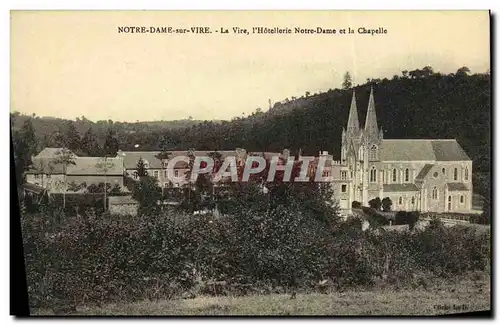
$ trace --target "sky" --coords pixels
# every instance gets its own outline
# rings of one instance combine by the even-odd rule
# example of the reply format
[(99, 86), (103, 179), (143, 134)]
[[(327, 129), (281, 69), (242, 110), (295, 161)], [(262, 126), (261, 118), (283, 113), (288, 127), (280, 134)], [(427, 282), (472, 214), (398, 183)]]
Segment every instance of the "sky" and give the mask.
[[(430, 66), (441, 73), (451, 73), (465, 65), (474, 73), (486, 72), (490, 66), (490, 24), (488, 11), (202, 11), (11, 11), (11, 111), (71, 119), (83, 116), (90, 120), (141, 121), (184, 119), (190, 117), (203, 120), (226, 119), (249, 114), (259, 108), (267, 111), (269, 98), (273, 103), (284, 99), (341, 87), (343, 73), (350, 71), (354, 78), (354, 84), (364, 84), (367, 78), (391, 78), (402, 71)], [(212, 34), (176, 34), (118, 33), (119, 26), (170, 27), (177, 28), (210, 27)], [(337, 34), (251, 34), (251, 28), (259, 26), (272, 28), (337, 29)], [(387, 34), (339, 34), (340, 29), (350, 28), (356, 31), (361, 27), (386, 30)], [(250, 35), (232, 33), (232, 27), (249, 28)], [(228, 29), (229, 33), (221, 34), (221, 28)]]

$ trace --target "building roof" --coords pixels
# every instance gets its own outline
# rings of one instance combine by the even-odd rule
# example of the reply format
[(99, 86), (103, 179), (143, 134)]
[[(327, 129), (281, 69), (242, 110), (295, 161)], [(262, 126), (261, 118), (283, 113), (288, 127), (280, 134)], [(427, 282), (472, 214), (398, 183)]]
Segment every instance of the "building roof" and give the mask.
[(428, 174), (434, 165), (435, 164), (425, 164), (421, 171), (419, 173), (416, 177), (416, 181), (420, 181), (424, 180), (424, 179)]
[(22, 184), (22, 188), (26, 190), (27, 191), (37, 194), (43, 193), (46, 189), (40, 186), (34, 184), (28, 183), (24, 183), (26, 184)]
[[(161, 151), (119, 151), (117, 156), (123, 157), (125, 169), (136, 169), (138, 160), (141, 158), (148, 163), (150, 169), (162, 169), (162, 161), (156, 157)], [(237, 148), (236, 150), (208, 151), (193, 151), (193, 153), (196, 157), (201, 156), (210, 156), (211, 153), (216, 152), (220, 154), (222, 160), (229, 156), (238, 156), (244, 158), (247, 154), (246, 150)], [(277, 155), (281, 155), (281, 153), (261, 152), (247, 153), (250, 155), (262, 156), (267, 159)], [(170, 151), (170, 159), (179, 156), (187, 156), (190, 151)], [(185, 168), (187, 167), (185, 163), (181, 161), (176, 164), (175, 168)]]
[[(68, 164), (66, 168), (66, 175), (103, 175), (105, 174), (110, 176), (117, 175), (123, 175), (123, 158), (107, 158), (106, 160), (108, 167), (106, 170), (104, 167), (104, 158), (98, 157), (75, 157), (73, 160), (76, 165)], [(63, 164), (57, 162), (56, 158), (34, 157), (33, 160), (33, 166), (27, 173), (53, 174), (63, 174), (64, 171)]]
[(387, 140), (383, 139), (381, 147), (381, 156), (386, 161), (470, 161), (470, 159), (455, 139), (441, 139), (437, 140), (415, 139), (405, 139)]
[(76, 157), (78, 156), (71, 151), (72, 150), (61, 148), (45, 148), (36, 156), (34, 157), (41, 158), (54, 158), (61, 154), (61, 153), (64, 150), (69, 153), (74, 157)]
[(138, 201), (134, 200), (131, 196), (111, 196), (109, 197), (108, 198), (108, 202), (110, 205), (115, 204), (138, 204)]
[(448, 190), (451, 191), (468, 191), (469, 189), (466, 184), (462, 183), (447, 183)]
[(414, 184), (408, 183), (406, 184), (383, 184), (383, 191), (386, 192), (409, 192), (418, 191), (418, 189), (416, 185)]

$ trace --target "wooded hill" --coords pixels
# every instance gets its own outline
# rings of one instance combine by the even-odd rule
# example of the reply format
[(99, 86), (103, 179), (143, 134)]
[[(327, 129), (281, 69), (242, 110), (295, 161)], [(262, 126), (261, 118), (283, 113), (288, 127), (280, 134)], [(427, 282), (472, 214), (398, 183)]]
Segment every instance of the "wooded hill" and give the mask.
[[(159, 150), (161, 146), (170, 150), (185, 150), (192, 148), (199, 150), (230, 150), (239, 147), (252, 151), (280, 151), (286, 147), (293, 152), (301, 149), (303, 154), (316, 155), (319, 150), (327, 150), (336, 157), (340, 156), (342, 126), (346, 126), (353, 88), (337, 89), (313, 95), (307, 93), (303, 96), (278, 102), (267, 112), (258, 110), (250, 116), (221, 122), (184, 120), (180, 121), (122, 123), (110, 121), (100, 121), (95, 123), (83, 118), (73, 122), (59, 119), (35, 118), (17, 115), (14, 119), (14, 127), (19, 127), (28, 117), (32, 120), (39, 147), (56, 145), (66, 137), (54, 137), (50, 135), (56, 131), (63, 132), (73, 124), (81, 136), (91, 126), (99, 145), (103, 143), (106, 136), (106, 130), (112, 128), (119, 142), (119, 148), (123, 150), (133, 150), (135, 144), (140, 144), (140, 150)], [(474, 162), (474, 171), (490, 173), (491, 130), (491, 86), (489, 73), (471, 75), (467, 68), (462, 68), (454, 74), (445, 75), (433, 72), (430, 66), (387, 79), (373, 79), (355, 87), (360, 121), (363, 126), (367, 108), (370, 89), (373, 85), (378, 123), (384, 130), (384, 138), (456, 138)]]

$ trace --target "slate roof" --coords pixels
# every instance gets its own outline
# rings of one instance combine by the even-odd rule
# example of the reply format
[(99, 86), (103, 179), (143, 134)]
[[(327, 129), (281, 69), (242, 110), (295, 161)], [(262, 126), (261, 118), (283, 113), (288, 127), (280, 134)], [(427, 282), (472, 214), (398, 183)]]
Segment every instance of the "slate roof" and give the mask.
[(421, 161), (425, 160), (432, 161), (470, 161), (470, 159), (455, 139), (428, 140), (422, 139), (407, 139), (387, 140), (383, 139), (381, 147), (381, 157), (386, 161)]
[(434, 165), (435, 164), (425, 164), (421, 171), (419, 173), (416, 177), (416, 181), (420, 181), (424, 180), (424, 179), (430, 171)]
[(409, 192), (418, 191), (417, 185), (409, 183), (407, 184), (383, 184), (383, 191), (386, 192)]
[[(149, 163), (149, 169), (163, 169), (161, 160), (155, 157), (161, 152), (159, 151), (120, 151), (117, 156), (119, 157), (123, 157), (125, 169), (136, 169), (137, 163), (140, 158)], [(248, 153), (243, 149), (238, 149), (234, 150), (229, 150), (217, 151), (221, 156), (222, 160), (229, 156), (238, 156), (238, 154), (242, 156), (246, 155)], [(281, 155), (281, 153), (263, 152), (252, 152), (247, 155), (263, 156), (267, 159), (277, 155)], [(171, 154), (170, 159), (178, 156), (187, 156), (190, 151), (170, 151)], [(195, 151), (193, 152), (195, 156), (208, 156), (215, 151), (212, 150), (208, 151)], [(182, 162), (178, 162), (175, 167), (178, 168), (187, 168), (186, 164)]]
[(78, 156), (68, 149), (58, 148), (45, 148), (36, 156), (34, 157), (39, 158), (54, 158), (58, 156), (64, 150), (65, 150), (70, 153), (75, 157), (77, 157)]
[[(123, 158), (106, 158), (108, 168), (105, 172), (104, 167), (104, 159), (100, 157), (75, 157), (74, 159), (75, 165), (69, 164), (66, 168), (66, 175), (103, 175), (105, 174), (110, 176), (123, 175)], [(33, 160), (33, 167), (27, 173), (59, 174), (63, 174), (64, 169), (62, 164), (58, 163), (55, 158), (39, 158), (35, 157)]]
[(468, 191), (469, 189), (466, 184), (462, 183), (447, 183), (448, 190), (451, 191)]

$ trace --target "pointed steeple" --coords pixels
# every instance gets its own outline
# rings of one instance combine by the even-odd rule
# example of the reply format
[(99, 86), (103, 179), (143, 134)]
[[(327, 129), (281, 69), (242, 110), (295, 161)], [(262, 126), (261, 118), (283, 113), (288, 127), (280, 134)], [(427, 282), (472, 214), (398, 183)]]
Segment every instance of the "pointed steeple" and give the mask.
[(371, 138), (377, 138), (379, 135), (379, 131), (378, 127), (377, 122), (375, 107), (373, 91), (373, 87), (372, 86), (370, 93), (368, 106), (365, 124), (364, 129), (364, 135)]
[(353, 94), (350, 109), (347, 127), (347, 135), (352, 136), (358, 136), (360, 132), (359, 120), (358, 117), (356, 101), (355, 92), (353, 89)]

